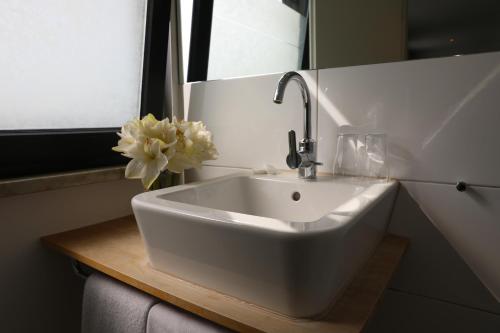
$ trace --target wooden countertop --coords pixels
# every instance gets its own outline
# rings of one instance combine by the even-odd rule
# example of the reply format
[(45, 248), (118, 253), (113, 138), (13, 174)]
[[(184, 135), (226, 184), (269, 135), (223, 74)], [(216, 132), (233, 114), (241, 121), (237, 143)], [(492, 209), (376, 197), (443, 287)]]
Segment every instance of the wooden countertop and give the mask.
[(280, 315), (262, 308), (152, 269), (149, 265), (144, 246), (133, 215), (83, 228), (43, 237), (42, 241), (45, 245), (110, 276), (167, 302), (231, 329), (244, 332), (311, 332), (348, 333), (361, 332), (375, 308), (408, 245), (407, 239), (391, 235), (386, 235), (372, 257), (354, 278), (327, 315), (319, 319), (295, 319)]

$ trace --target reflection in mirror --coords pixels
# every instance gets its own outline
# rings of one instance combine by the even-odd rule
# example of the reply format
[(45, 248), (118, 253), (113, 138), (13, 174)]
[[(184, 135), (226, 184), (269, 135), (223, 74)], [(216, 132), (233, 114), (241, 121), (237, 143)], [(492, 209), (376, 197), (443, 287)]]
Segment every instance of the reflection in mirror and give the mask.
[(311, 39), (313, 44), (311, 55), (311, 68), (328, 68), (406, 60), (406, 0), (379, 0), (375, 1), (357, 0), (315, 0), (311, 9), (312, 31)]
[(180, 0), (181, 35), (182, 49), (183, 75), (189, 81), (197, 81), (236, 77), (275, 72), (281, 72), (301, 69), (304, 60), (304, 65), (309, 68), (308, 62), (304, 55), (308, 56), (308, 51), (305, 47), (307, 24), (308, 0)]
[(460, 55), (496, 51), (500, 50), (500, 1), (496, 0), (408, 0), (408, 59), (416, 59)]
[(500, 51), (500, 0), (379, 0), (375, 1), (357, 0), (178, 0), (180, 5), (182, 53), (183, 82), (200, 81), (290, 71), (290, 70), (327, 68), (360, 65), (496, 51)]

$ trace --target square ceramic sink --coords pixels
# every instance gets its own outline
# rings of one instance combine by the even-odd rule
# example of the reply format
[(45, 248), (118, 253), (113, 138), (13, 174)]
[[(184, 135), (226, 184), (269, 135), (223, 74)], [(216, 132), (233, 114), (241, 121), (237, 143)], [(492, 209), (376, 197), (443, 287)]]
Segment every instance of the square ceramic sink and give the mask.
[(132, 205), (151, 265), (156, 269), (197, 284), (292, 317), (310, 317), (319, 315), (331, 306), (349, 281), (371, 255), (386, 231), (398, 183), (354, 178), (320, 177), (315, 180), (300, 180), (295, 174), (277, 175), (265, 175), (235, 174), (207, 181), (143, 193), (133, 197)]

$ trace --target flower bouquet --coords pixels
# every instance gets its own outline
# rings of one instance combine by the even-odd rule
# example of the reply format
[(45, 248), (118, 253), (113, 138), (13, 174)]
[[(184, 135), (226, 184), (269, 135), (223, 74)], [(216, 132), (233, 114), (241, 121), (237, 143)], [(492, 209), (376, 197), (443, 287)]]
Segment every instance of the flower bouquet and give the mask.
[(118, 134), (120, 138), (117, 146), (112, 149), (131, 159), (126, 168), (125, 173), (126, 178), (141, 179), (145, 189), (159, 188), (163, 186), (158, 184), (161, 179), (161, 175), (169, 177), (176, 174), (180, 174), (187, 169), (201, 167), (203, 161), (216, 159), (218, 154), (210, 133), (202, 122), (197, 122), (178, 120), (174, 117), (170, 123), (168, 118), (159, 121), (151, 113), (141, 119), (137, 118), (126, 123)]

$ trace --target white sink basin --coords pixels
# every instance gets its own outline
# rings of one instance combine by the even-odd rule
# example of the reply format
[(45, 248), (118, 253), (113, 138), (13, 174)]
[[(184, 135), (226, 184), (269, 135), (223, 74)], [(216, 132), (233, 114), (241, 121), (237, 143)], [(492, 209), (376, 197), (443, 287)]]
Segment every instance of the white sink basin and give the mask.
[(139, 194), (133, 198), (132, 204), (151, 264), (154, 268), (192, 282), (293, 317), (310, 317), (320, 314), (329, 307), (353, 275), (369, 257), (386, 230), (398, 183), (331, 177), (320, 177), (315, 181), (301, 180), (294, 175), (261, 176), (238, 174), (207, 181)]

